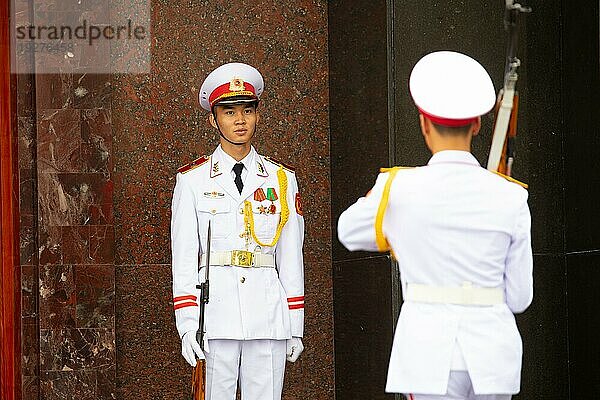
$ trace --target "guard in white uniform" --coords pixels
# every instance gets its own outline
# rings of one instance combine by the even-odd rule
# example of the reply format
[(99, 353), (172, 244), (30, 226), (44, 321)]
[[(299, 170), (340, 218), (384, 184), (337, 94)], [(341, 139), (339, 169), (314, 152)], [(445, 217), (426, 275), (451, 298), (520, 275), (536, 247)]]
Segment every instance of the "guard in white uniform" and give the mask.
[[(286, 357), (291, 362), (295, 361), (303, 350), (304, 300), (303, 247), (304, 225), (297, 181), (293, 170), (272, 159), (259, 155), (251, 144), (259, 118), (257, 107), (263, 88), (263, 78), (255, 68), (242, 63), (230, 63), (221, 66), (208, 75), (199, 93), (201, 106), (210, 112), (209, 121), (220, 134), (220, 144), (211, 156), (204, 156), (180, 168), (173, 196), (171, 228), (174, 306), (177, 328), (182, 341), (182, 354), (191, 366), (195, 366), (197, 357), (207, 359), (207, 400), (234, 400), (239, 382), (243, 400), (279, 400), (281, 396)], [(205, 315), (206, 343), (204, 353), (195, 339), (199, 324), (198, 292), (196, 285), (204, 280), (206, 260), (207, 229), (211, 220), (210, 296)]]
[(410, 79), (411, 94), (420, 112), (421, 132), (433, 155), (426, 166), (415, 168), (397, 168), (383, 169), (370, 193), (348, 208), (340, 217), (338, 225), (339, 240), (350, 250), (391, 251), (399, 263), (404, 302), (399, 318), (390, 359), (386, 391), (405, 394), (409, 400), (453, 399), (504, 400), (519, 392), (522, 354), (522, 344), (513, 313), (524, 312), (533, 298), (532, 257), (530, 233), (531, 219), (527, 203), (528, 193), (518, 181), (484, 170), (470, 152), (471, 138), (479, 132), (482, 115), (494, 107), (495, 93), (490, 77), (478, 62), (463, 54), (452, 52), (436, 52), (423, 57), (413, 69)]

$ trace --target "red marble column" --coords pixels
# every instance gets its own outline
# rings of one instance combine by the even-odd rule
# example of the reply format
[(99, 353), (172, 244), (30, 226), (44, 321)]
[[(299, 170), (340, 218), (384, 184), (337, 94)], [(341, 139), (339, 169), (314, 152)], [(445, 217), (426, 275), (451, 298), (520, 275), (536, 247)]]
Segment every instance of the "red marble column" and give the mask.
[(19, 343), (20, 315), (19, 294), (18, 285), (20, 273), (18, 265), (18, 185), (16, 185), (18, 174), (15, 155), (16, 143), (14, 136), (15, 125), (14, 110), (14, 91), (11, 85), (10, 45), (9, 24), (9, 1), (3, 1), (0, 8), (0, 97), (1, 101), (0, 106), (0, 242), (1, 248), (0, 271), (0, 397), (4, 400), (12, 400), (20, 398), (20, 347)]

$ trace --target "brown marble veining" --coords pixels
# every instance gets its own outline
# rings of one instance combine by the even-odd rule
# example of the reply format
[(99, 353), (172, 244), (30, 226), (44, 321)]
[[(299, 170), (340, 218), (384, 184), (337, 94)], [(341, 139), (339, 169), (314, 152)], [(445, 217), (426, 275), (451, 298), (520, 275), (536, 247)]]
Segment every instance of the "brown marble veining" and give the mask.
[(89, 223), (92, 225), (108, 225), (114, 223), (114, 213), (112, 204), (108, 203), (109, 204), (95, 205), (89, 205)]
[(40, 220), (51, 226), (69, 226), (90, 224), (92, 211), (97, 212), (97, 206), (108, 208), (112, 201), (113, 191), (113, 183), (105, 174), (97, 173), (82, 173), (78, 174), (72, 173), (57, 174), (41, 173), (38, 177), (38, 197)]
[(40, 335), (40, 370), (45, 371), (69, 371), (104, 368), (114, 365), (115, 355), (115, 335), (111, 329), (42, 329)]
[[(34, 75), (21, 73), (16, 77), (17, 81), (17, 114), (19, 118), (25, 117), (26, 118), (32, 118), (35, 114), (36, 109), (34, 92), (35, 82)], [(17, 70), (21, 70), (30, 71), (32, 68), (33, 60), (30, 54), (26, 54), (17, 52)]]
[(23, 375), (22, 378), (22, 400), (40, 400), (39, 389), (39, 376), (31, 376)]
[(73, 107), (83, 109), (108, 109), (107, 112), (110, 112), (110, 102), (112, 95), (112, 87), (110, 74), (89, 74), (77, 74), (73, 75)]
[(103, 225), (99, 226), (90, 226), (89, 257), (89, 263), (98, 264), (114, 264), (114, 227), (111, 225)]
[[(18, 155), (19, 165), (19, 169), (27, 169), (29, 170), (35, 168), (34, 159), (35, 161), (36, 141), (36, 121), (34, 116), (32, 114), (25, 116), (18, 117), (18, 147), (19, 151)], [(18, 75), (18, 80), (20, 80), (21, 75)]]
[(21, 214), (19, 227), (20, 231), (19, 237), (20, 243), (20, 262), (22, 266), (28, 266), (35, 265), (37, 262), (38, 251), (37, 250), (35, 217), (33, 215)]
[[(42, 110), (53, 110), (66, 108), (73, 105), (73, 89), (73, 75), (68, 73), (58, 74), (38, 74), (35, 75), (36, 99), (36, 108), (39, 113)], [(46, 115), (50, 115), (52, 111), (47, 111)]]
[[(52, 371), (42, 372), (40, 382), (39, 399), (66, 400), (64, 399), (88, 400), (112, 400), (117, 398), (115, 394), (115, 371), (114, 367), (106, 368), (105, 367), (83, 371)], [(24, 397), (23, 400), (38, 399), (32, 392), (30, 397)], [(35, 382), (31, 382), (32, 388)]]
[[(116, 352), (115, 341), (114, 223), (112, 161), (111, 75), (86, 73), (86, 68), (100, 59), (109, 61), (109, 47), (105, 43), (93, 46), (82, 46), (73, 50), (75, 57), (66, 61), (62, 55), (34, 58), (36, 69), (55, 68), (61, 73), (36, 75), (35, 80), (23, 80), (21, 87), (35, 86), (35, 115), (34, 119), (21, 118), (20, 149), (22, 168), (32, 165), (35, 170), (34, 224), (28, 224), (38, 235), (39, 267), (36, 286), (29, 286), (31, 271), (25, 270), (27, 281), (23, 282), (23, 304), (27, 304), (30, 289), (39, 304), (38, 326), (28, 325), (23, 338), (37, 345), (36, 360), (25, 364), (23, 386), (24, 398), (66, 399), (115, 399)], [(107, 23), (109, 14), (108, 2), (38, 0), (32, 6), (36, 22), (70, 22)], [(26, 245), (32, 241), (22, 237), (22, 259), (27, 254)], [(27, 197), (27, 179), (22, 179), (22, 199)], [(30, 104), (24, 96), (20, 103), (24, 109)]]
[(38, 112), (37, 159), (39, 172), (77, 172), (81, 171), (81, 142), (80, 109), (64, 108), (62, 109), (49, 109)]
[(81, 131), (82, 143), (81, 152), (82, 158), (85, 162), (84, 169), (88, 172), (101, 172), (107, 174), (112, 171), (112, 142), (111, 119), (111, 110), (103, 108), (83, 109), (81, 115)]
[(39, 371), (38, 368), (39, 346), (39, 326), (34, 316), (22, 318), (21, 333), (21, 346), (22, 350), (21, 355), (21, 364), (22, 374), (25, 376), (38, 376)]
[(33, 169), (20, 169), (19, 174), (19, 195), (20, 201), (19, 208), (22, 214), (29, 215), (33, 215), (34, 211), (35, 176)]
[(38, 229), (39, 241), (39, 266), (54, 265), (58, 265), (62, 264), (61, 228), (54, 226), (43, 226)]
[(66, 264), (91, 264), (90, 253), (90, 226), (64, 226), (61, 228), (62, 248), (63, 262)]
[(42, 371), (40, 378), (40, 386), (39, 391), (40, 399), (49, 400), (82, 399), (96, 399), (96, 373), (93, 371)]
[(80, 328), (113, 328), (115, 315), (115, 294), (114, 267), (111, 265), (104, 266), (88, 265), (79, 265), (74, 268), (74, 277), (76, 292), (76, 325)]
[[(37, 151), (37, 127), (35, 93), (35, 76), (23, 72), (31, 70), (34, 60), (32, 55), (17, 51), (13, 72), (20, 72), (15, 78), (17, 87), (16, 92), (16, 104), (18, 151), (19, 216), (20, 280), (16, 287), (20, 287), (20, 347), (21, 353), (16, 355), (21, 369), (21, 388), (15, 392), (23, 400), (39, 400), (39, 302), (38, 295), (39, 273), (39, 253), (38, 244), (36, 187), (37, 173), (36, 157)], [(28, 24), (31, 20), (30, 3), (24, 0), (13, 0), (15, 24)], [(56, 256), (46, 252), (46, 262), (56, 260)]]
[(38, 281), (38, 268), (33, 265), (21, 265), (21, 314), (22, 318), (32, 318), (36, 321), (38, 311), (38, 299), (37, 295)]
[(40, 326), (43, 329), (51, 329), (72, 328), (76, 328), (76, 298), (72, 266), (55, 266), (55, 265), (40, 267), (39, 290)]

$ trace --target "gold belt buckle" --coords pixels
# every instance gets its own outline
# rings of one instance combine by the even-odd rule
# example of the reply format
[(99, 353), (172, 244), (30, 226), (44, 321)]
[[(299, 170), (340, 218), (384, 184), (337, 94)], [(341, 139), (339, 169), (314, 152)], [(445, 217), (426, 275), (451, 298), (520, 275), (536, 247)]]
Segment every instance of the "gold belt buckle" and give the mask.
[(252, 267), (254, 254), (250, 251), (236, 250), (231, 251), (231, 265), (235, 266), (244, 267)]

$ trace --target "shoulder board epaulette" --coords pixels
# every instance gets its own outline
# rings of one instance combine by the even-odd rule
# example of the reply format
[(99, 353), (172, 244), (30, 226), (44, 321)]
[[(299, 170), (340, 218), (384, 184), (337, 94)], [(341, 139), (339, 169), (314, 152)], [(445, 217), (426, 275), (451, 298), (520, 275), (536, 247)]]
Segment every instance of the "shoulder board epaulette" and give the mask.
[(490, 171), (492, 172), (499, 176), (504, 178), (505, 179), (510, 182), (515, 183), (526, 189), (528, 189), (528, 184), (524, 183), (513, 178), (507, 175), (501, 173), (497, 171)]
[(295, 169), (294, 168), (279, 161), (267, 156), (263, 156), (263, 158), (272, 163), (278, 166), (280, 166), (289, 171), (295, 173)]
[(394, 167), (380, 168), (380, 172), (383, 173), (390, 172), (391, 170), (395, 170), (412, 169), (416, 167), (399, 166), (396, 166)]
[(179, 168), (178, 167), (178, 172), (183, 174), (192, 170), (200, 166), (209, 161), (210, 157), (211, 156), (202, 156), (191, 162)]

